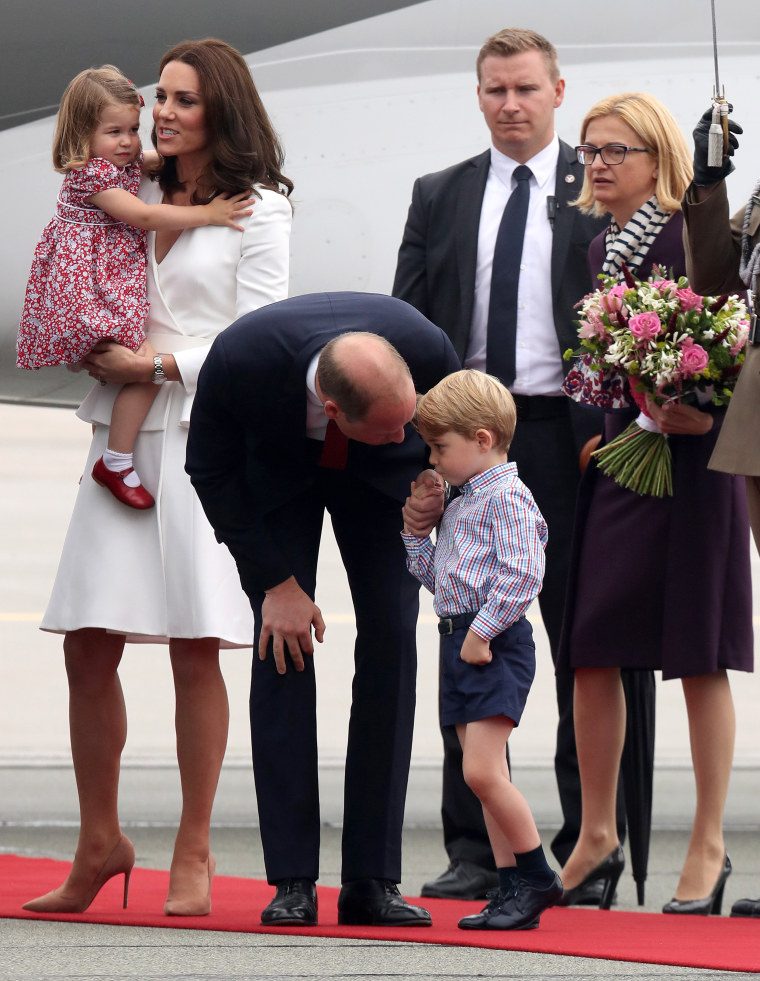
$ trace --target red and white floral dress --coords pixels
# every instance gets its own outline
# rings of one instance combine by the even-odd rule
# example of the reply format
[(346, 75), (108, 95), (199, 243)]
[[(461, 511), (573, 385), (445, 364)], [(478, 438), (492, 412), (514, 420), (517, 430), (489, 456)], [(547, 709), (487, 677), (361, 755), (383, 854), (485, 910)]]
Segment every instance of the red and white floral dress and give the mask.
[(146, 232), (117, 220), (85, 201), (92, 195), (111, 188), (121, 188), (136, 196), (141, 176), (141, 158), (121, 169), (101, 158), (93, 158), (85, 166), (66, 173), (58, 198), (56, 214), (46, 227), (36, 250), (26, 291), (25, 302), (17, 339), (17, 367), (25, 369), (36, 369), (44, 366), (75, 363), (82, 359), (100, 339), (111, 338), (135, 351), (145, 341), (144, 326), (149, 308), (146, 287)]

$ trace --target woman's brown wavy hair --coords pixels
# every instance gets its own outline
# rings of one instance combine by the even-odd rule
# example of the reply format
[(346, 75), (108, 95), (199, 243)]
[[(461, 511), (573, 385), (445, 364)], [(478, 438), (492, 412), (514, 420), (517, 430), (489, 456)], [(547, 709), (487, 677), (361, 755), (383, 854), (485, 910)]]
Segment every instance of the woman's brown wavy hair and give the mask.
[[(290, 195), (294, 185), (282, 172), (284, 152), (259, 95), (246, 62), (237, 50), (221, 40), (210, 38), (202, 40), (181, 42), (169, 50), (160, 63), (160, 73), (169, 62), (177, 61), (189, 65), (197, 72), (205, 111), (205, 120), (212, 160), (200, 179), (200, 190), (193, 194), (193, 203), (202, 203), (221, 193), (234, 194), (249, 191), (258, 183)], [(176, 157), (161, 157), (158, 169), (151, 175), (168, 194), (183, 188), (177, 174)], [(154, 126), (152, 136), (154, 146), (158, 144)]]

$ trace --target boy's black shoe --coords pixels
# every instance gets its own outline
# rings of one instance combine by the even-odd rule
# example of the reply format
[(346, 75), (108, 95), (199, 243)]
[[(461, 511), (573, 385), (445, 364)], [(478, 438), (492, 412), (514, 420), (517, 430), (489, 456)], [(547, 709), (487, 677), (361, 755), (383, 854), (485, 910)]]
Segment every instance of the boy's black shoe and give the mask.
[(481, 913), (466, 917), (459, 921), (458, 926), (463, 929), (508, 930), (524, 930), (536, 928), (539, 924), (540, 914), (546, 909), (556, 904), (563, 894), (563, 887), (559, 877), (555, 872), (553, 882), (546, 888), (540, 889), (527, 884), (524, 880), (520, 880), (515, 893), (506, 897), (498, 904), (489, 903)]

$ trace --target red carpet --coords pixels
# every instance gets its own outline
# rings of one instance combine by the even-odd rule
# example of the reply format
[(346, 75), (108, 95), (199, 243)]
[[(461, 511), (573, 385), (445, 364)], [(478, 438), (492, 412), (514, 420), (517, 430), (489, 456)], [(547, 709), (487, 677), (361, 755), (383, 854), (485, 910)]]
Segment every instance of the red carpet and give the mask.
[(578, 909), (551, 909), (542, 915), (540, 928), (524, 932), (463, 932), (456, 927), (459, 918), (480, 908), (480, 904), (438, 900), (420, 901), (433, 913), (433, 928), (381, 929), (337, 926), (337, 888), (319, 887), (320, 927), (267, 929), (257, 924), (260, 912), (274, 892), (264, 881), (221, 876), (214, 877), (212, 913), (209, 917), (171, 918), (161, 915), (168, 884), (168, 872), (135, 868), (130, 883), (130, 909), (121, 911), (123, 877), (110, 880), (85, 914), (53, 916), (29, 914), (21, 909), (22, 903), (62, 883), (69, 869), (68, 863), (0, 854), (0, 918), (40, 918), (119, 925), (290, 934), (472, 946), (733, 971), (760, 972), (760, 921), (724, 917), (668, 916), (659, 914)]

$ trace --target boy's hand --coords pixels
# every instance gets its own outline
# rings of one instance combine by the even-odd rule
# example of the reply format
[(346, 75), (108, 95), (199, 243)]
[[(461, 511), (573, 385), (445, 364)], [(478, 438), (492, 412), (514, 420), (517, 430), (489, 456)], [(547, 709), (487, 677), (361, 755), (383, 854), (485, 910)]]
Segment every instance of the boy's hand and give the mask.
[(443, 511), (444, 497), (444, 483), (441, 477), (433, 470), (426, 470), (419, 474), (416, 480), (411, 482), (411, 492), (404, 505), (402, 511), (405, 531), (418, 537), (428, 537), (437, 523)]
[(235, 220), (252, 214), (255, 202), (248, 191), (234, 196), (219, 195), (206, 205), (208, 224), (213, 225), (231, 227), (242, 232), (245, 228)]
[(467, 663), (477, 665), (483, 665), (492, 662), (492, 654), (490, 648), (490, 642), (481, 638), (471, 630), (468, 630), (467, 634), (461, 648), (460, 655), (461, 659)]

